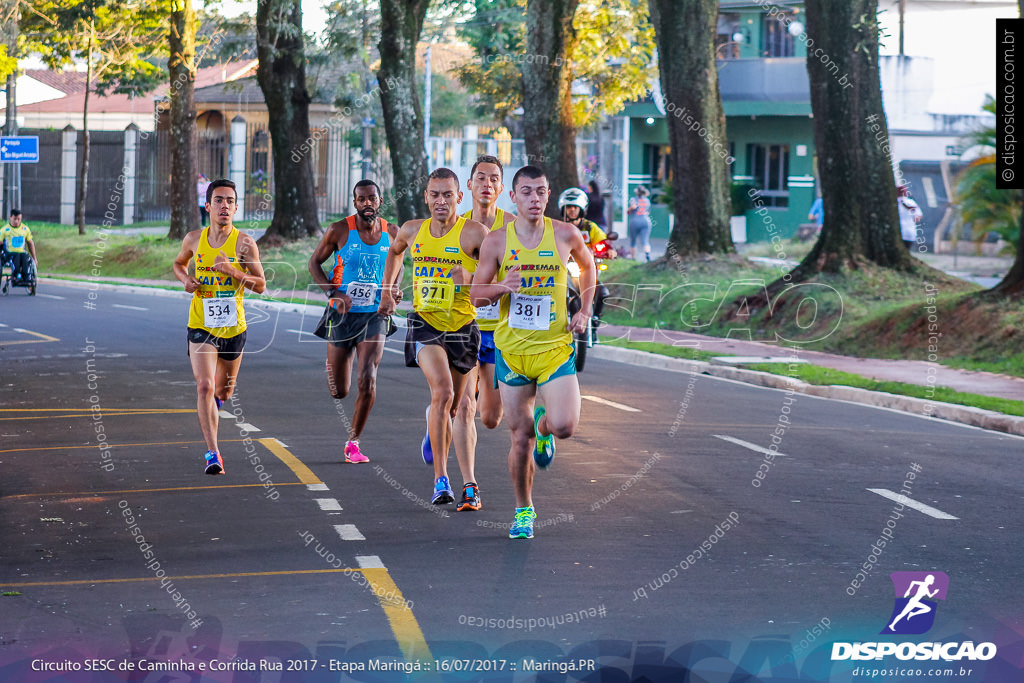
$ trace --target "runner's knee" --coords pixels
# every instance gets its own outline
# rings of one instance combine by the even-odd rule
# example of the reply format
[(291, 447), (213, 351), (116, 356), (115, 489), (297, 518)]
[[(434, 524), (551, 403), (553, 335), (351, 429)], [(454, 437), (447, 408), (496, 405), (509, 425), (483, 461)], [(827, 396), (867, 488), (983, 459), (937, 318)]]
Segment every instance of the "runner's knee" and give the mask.
[(209, 397), (213, 395), (215, 390), (215, 383), (213, 379), (207, 378), (197, 379), (197, 392), (200, 397)]

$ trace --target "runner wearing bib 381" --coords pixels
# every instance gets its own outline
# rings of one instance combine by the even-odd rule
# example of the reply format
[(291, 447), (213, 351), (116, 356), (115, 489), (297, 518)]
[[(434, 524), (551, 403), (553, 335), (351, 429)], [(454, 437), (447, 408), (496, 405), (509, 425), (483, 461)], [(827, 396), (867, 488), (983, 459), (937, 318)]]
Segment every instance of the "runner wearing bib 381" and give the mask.
[[(511, 196), (517, 207), (517, 218), (504, 229), (490, 232), (482, 247), (475, 281), (471, 294), (476, 307), (501, 301), (502, 320), (495, 333), (496, 355), (495, 373), (500, 384), (501, 397), (512, 439), (508, 460), (517, 506), (509, 538), (532, 538), (536, 515), (531, 494), (535, 466), (548, 467), (555, 453), (555, 437), (563, 439), (573, 435), (580, 417), (580, 391), (575, 373), (573, 333), (585, 330), (593, 301), (596, 273), (593, 258), (578, 229), (564, 222), (544, 217), (550, 191), (544, 171), (534, 166), (525, 166), (514, 175)], [(570, 256), (579, 264), (582, 307), (569, 321), (566, 306), (567, 263)], [(535, 395), (543, 405), (534, 408)], [(535, 439), (532, 461), (529, 455)]]
[(411, 248), (413, 264), (414, 310), (407, 318), (406, 364), (421, 367), (430, 389), (431, 399), (427, 417), (435, 480), (431, 503), (444, 504), (455, 501), (446, 469), (448, 453), (453, 439), (452, 417), (457, 418), (453, 437), (463, 442), (456, 450), (464, 482), (464, 495), (469, 491), (476, 500), (476, 506), (461, 509), (480, 509), (475, 474), (475, 451), (468, 446), (467, 426), (476, 416), (468, 414), (461, 398), (478, 356), (479, 332), (474, 321), (475, 311), (470, 301), (469, 288), (481, 244), (488, 230), (478, 222), (459, 217), (455, 210), (462, 197), (457, 176), (449, 169), (439, 168), (430, 173), (424, 197), (431, 212), (430, 219), (406, 221), (393, 241), (386, 261), (380, 308), (380, 314), (391, 315), (396, 303), (392, 292), (405, 251)]
[(220, 405), (230, 397), (234, 389), (245, 341), (246, 322), (242, 300), (245, 287), (259, 294), (265, 290), (266, 282), (255, 239), (233, 227), (233, 218), (237, 209), (237, 196), (234, 183), (223, 178), (211, 183), (207, 190), (207, 206), (211, 220), (210, 227), (188, 233), (173, 264), (174, 275), (193, 296), (190, 307), (187, 335), (188, 351), (197, 386), (197, 409), (200, 425), (208, 450), (204, 457), (205, 473), (224, 474), (224, 464), (217, 442)]

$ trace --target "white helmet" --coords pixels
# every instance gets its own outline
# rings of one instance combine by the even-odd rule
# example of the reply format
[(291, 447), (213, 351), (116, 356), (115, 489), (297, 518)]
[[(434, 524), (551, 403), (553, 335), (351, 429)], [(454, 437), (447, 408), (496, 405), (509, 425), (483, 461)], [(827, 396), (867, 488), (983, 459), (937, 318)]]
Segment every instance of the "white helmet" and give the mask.
[(581, 211), (581, 215), (585, 214), (589, 204), (589, 200), (587, 194), (582, 190), (578, 188), (569, 188), (562, 192), (558, 200), (559, 211), (564, 212), (565, 207), (570, 205), (579, 207)]

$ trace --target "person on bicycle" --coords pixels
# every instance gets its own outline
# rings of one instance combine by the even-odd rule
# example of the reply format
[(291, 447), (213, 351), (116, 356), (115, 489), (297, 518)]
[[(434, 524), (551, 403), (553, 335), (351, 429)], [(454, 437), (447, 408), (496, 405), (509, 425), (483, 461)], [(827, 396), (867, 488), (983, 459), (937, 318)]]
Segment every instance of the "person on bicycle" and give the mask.
[(30, 229), (22, 224), (22, 212), (17, 209), (11, 209), (9, 224), (0, 229), (0, 240), (12, 264), (13, 281), (17, 284), (29, 280), (29, 265), (33, 262), (38, 263), (36, 252)]
[[(587, 193), (578, 188), (569, 188), (561, 193), (558, 200), (558, 205), (563, 221), (575, 226), (581, 231), (584, 241), (596, 257), (596, 246), (603, 241), (617, 239), (616, 233), (607, 234), (595, 223), (585, 218), (589, 202)], [(595, 293), (593, 311), (593, 318), (595, 329), (600, 323), (600, 317), (603, 311), (605, 298), (610, 294), (608, 288), (598, 280)], [(609, 246), (608, 252), (600, 258), (614, 258), (616, 254), (615, 250)]]

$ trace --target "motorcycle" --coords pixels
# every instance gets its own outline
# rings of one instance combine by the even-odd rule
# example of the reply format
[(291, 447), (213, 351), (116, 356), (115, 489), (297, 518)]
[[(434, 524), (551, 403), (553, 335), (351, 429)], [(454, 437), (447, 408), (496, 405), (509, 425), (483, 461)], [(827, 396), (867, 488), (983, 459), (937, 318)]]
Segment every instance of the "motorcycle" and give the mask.
[[(593, 247), (593, 254), (597, 272), (598, 280), (595, 293), (595, 304), (599, 296), (602, 300), (608, 295), (607, 288), (600, 281), (600, 274), (608, 268), (606, 261), (616, 257), (616, 253), (610, 242), (617, 239), (617, 234), (613, 232), (608, 235), (606, 239), (596, 243)], [(597, 329), (601, 322), (598, 316), (590, 315), (587, 326), (583, 333), (575, 333), (576, 352), (575, 357), (575, 366), (578, 373), (584, 370), (588, 349), (598, 343)], [(570, 259), (567, 266), (569, 276), (567, 284), (567, 307), (570, 318), (581, 309), (582, 305), (580, 279), (581, 272), (578, 264), (574, 260)], [(595, 305), (597, 310), (601, 310), (603, 306)]]

